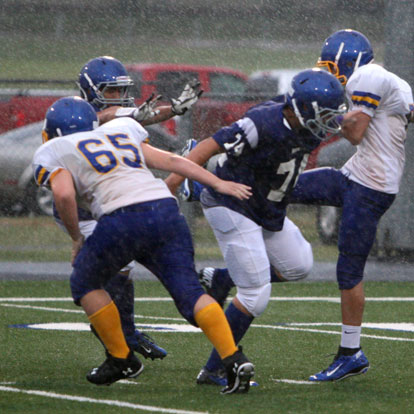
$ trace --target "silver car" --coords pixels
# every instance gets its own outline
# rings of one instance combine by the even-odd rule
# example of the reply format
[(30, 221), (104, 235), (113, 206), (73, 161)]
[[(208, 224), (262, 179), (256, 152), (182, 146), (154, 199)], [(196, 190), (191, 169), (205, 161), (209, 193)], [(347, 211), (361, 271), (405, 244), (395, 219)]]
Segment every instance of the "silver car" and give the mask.
[[(52, 215), (52, 195), (49, 189), (36, 186), (33, 176), (32, 168), (31, 164), (33, 156), (36, 150), (42, 143), (41, 132), (43, 125), (43, 121), (41, 121), (9, 131), (0, 135), (1, 150), (0, 153), (0, 213), (8, 215), (27, 214), (48, 215)], [(181, 148), (183, 141), (177, 136), (170, 135), (158, 124), (147, 127), (152, 145), (165, 150), (175, 151)]]
[(31, 164), (32, 159), (35, 151), (42, 143), (41, 133), (43, 122), (38, 122), (6, 132), (0, 135), (0, 139), (2, 151), (0, 153), (0, 207), (2, 212), (9, 215), (23, 213), (48, 214), (52, 214), (52, 199), (50, 191), (44, 188), (37, 187), (34, 181)]

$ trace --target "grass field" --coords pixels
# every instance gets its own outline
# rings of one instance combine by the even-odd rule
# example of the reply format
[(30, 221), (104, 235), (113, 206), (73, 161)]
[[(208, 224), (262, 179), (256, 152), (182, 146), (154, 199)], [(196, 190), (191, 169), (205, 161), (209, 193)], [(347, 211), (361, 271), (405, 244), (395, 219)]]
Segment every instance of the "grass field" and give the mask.
[[(113, 56), (125, 63), (158, 62), (183, 63), (232, 67), (249, 74), (255, 70), (313, 66), (318, 58), (320, 44), (301, 48), (292, 52), (289, 46), (271, 49), (254, 44), (240, 45), (233, 45), (227, 42), (217, 43), (192, 41), (180, 42), (143, 39), (115, 38), (108, 36), (104, 38), (89, 36), (87, 43), (83, 37), (69, 37), (65, 39), (55, 39), (52, 43), (47, 36), (14, 36), (9, 38), (7, 44), (0, 44), (0, 54), (2, 58), (2, 68), (1, 79), (61, 79), (76, 80), (80, 69), (88, 60), (96, 56), (109, 55)], [(77, 47), (78, 43), (82, 43), (82, 47)]]
[[(0, 261), (17, 261), (54, 262), (69, 261), (71, 244), (68, 236), (58, 228), (53, 219), (49, 217), (0, 217)], [(299, 227), (305, 236), (312, 244), (316, 261), (335, 261), (337, 256), (336, 246), (327, 246), (321, 243), (316, 231), (315, 220), (315, 211), (312, 207), (300, 208), (293, 207), (289, 212), (289, 216)], [(218, 260), (222, 257), (212, 232), (200, 209), (195, 215), (196, 219), (190, 222), (195, 246), (196, 260)]]
[[(340, 320), (337, 288), (335, 283), (302, 283), (273, 285), (272, 299), (263, 317), (257, 319), (242, 342), (246, 353), (256, 366), (255, 379), (260, 386), (252, 387), (248, 395), (221, 396), (215, 386), (197, 386), (195, 377), (208, 356), (210, 346), (202, 334), (187, 330), (190, 326), (182, 320), (163, 288), (156, 282), (136, 282), (136, 323), (170, 352), (163, 361), (145, 361), (145, 369), (139, 378), (114, 384), (110, 387), (96, 387), (86, 381), (85, 375), (89, 369), (102, 362), (104, 356), (100, 345), (87, 330), (87, 320), (82, 311), (71, 303), (68, 282), (42, 281), (4, 282), (0, 283), (0, 345), (2, 361), (0, 365), (0, 410), (1, 414), (32, 413), (45, 414), (82, 412), (99, 414), (144, 412), (185, 414), (190, 413), (245, 414), (296, 413), (412, 413), (412, 398), (414, 391), (414, 378), (412, 370), (412, 358), (414, 342), (413, 317), (414, 283), (366, 283), (367, 300), (365, 318), (370, 327), (363, 328), (363, 348), (371, 363), (371, 368), (366, 375), (352, 378), (337, 383), (313, 384), (306, 381), (307, 377), (329, 364), (339, 342)], [(63, 323), (81, 324), (86, 331), (65, 331)], [(15, 327), (36, 324), (45, 328), (55, 323), (54, 329), (26, 329)]]

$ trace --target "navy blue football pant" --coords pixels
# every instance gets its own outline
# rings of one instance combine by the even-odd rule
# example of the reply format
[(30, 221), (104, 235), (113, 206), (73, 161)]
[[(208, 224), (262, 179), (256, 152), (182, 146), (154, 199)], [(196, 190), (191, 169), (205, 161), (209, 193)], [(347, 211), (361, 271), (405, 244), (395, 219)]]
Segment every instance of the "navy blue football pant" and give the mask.
[(81, 298), (90, 291), (103, 288), (118, 271), (134, 259), (146, 267), (159, 278), (174, 300), (178, 310), (189, 322), (196, 326), (193, 313), (194, 305), (205, 292), (199, 283), (194, 264), (194, 251), (190, 232), (184, 217), (179, 211), (176, 200), (172, 198), (150, 201), (121, 208), (110, 214), (101, 217), (92, 235), (88, 237), (74, 263), (74, 268), (70, 280), (73, 299), (78, 305)]
[(366, 261), (375, 239), (377, 227), (380, 219), (395, 199), (395, 195), (381, 192), (368, 188), (349, 179), (340, 171), (332, 168), (321, 168), (308, 171), (301, 174), (290, 198), (291, 203), (326, 205), (342, 207), (342, 214), (338, 237), (338, 243), (339, 255), (337, 263), (337, 278), (340, 289), (351, 289), (362, 280)]
[(127, 337), (127, 342), (132, 340), (134, 338), (136, 329), (134, 319), (134, 285), (132, 279), (125, 275), (118, 272), (114, 277), (111, 278), (104, 288), (109, 294), (117, 307), (120, 315), (122, 327), (125, 337)]

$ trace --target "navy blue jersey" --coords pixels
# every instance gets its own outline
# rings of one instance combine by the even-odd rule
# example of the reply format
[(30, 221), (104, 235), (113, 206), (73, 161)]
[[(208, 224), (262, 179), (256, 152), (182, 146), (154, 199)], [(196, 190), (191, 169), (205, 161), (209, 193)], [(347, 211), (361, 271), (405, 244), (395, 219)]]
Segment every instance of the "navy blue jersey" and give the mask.
[(226, 156), (219, 161), (215, 170), (215, 174), (222, 179), (235, 181), (251, 186), (253, 190), (253, 196), (248, 200), (240, 201), (233, 197), (217, 193), (212, 188), (208, 188), (209, 193), (219, 205), (223, 205), (244, 215), (251, 219), (259, 225), (270, 231), (278, 231), (282, 229), (288, 201), (288, 196), (295, 184), (299, 175), (305, 168), (309, 153), (319, 145), (320, 141), (307, 130), (303, 130), (299, 133), (292, 130), (283, 114), (284, 102), (267, 101), (248, 110), (243, 118), (229, 126), (221, 129), (213, 135), (213, 139), (225, 150)]

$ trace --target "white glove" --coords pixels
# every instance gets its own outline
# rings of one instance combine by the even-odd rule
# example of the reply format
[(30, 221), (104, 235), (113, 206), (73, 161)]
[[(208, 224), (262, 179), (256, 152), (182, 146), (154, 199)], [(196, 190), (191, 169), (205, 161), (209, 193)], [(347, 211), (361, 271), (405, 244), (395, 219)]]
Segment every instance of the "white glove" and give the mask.
[(163, 96), (159, 95), (154, 98), (154, 93), (149, 98), (138, 107), (136, 108), (123, 107), (118, 109), (115, 114), (116, 117), (130, 117), (134, 119), (139, 122), (149, 119), (157, 115), (160, 111), (155, 108), (156, 104)]
[(171, 99), (171, 111), (176, 115), (182, 115), (196, 103), (203, 92), (200, 88), (200, 81), (194, 80), (186, 84), (183, 91), (180, 96), (176, 99)]
[(133, 117), (136, 121), (140, 122), (146, 120), (147, 120), (159, 114), (159, 110), (156, 110), (155, 107), (157, 103), (162, 97), (161, 95), (157, 95), (154, 99), (154, 94), (151, 94), (151, 96), (135, 110)]

